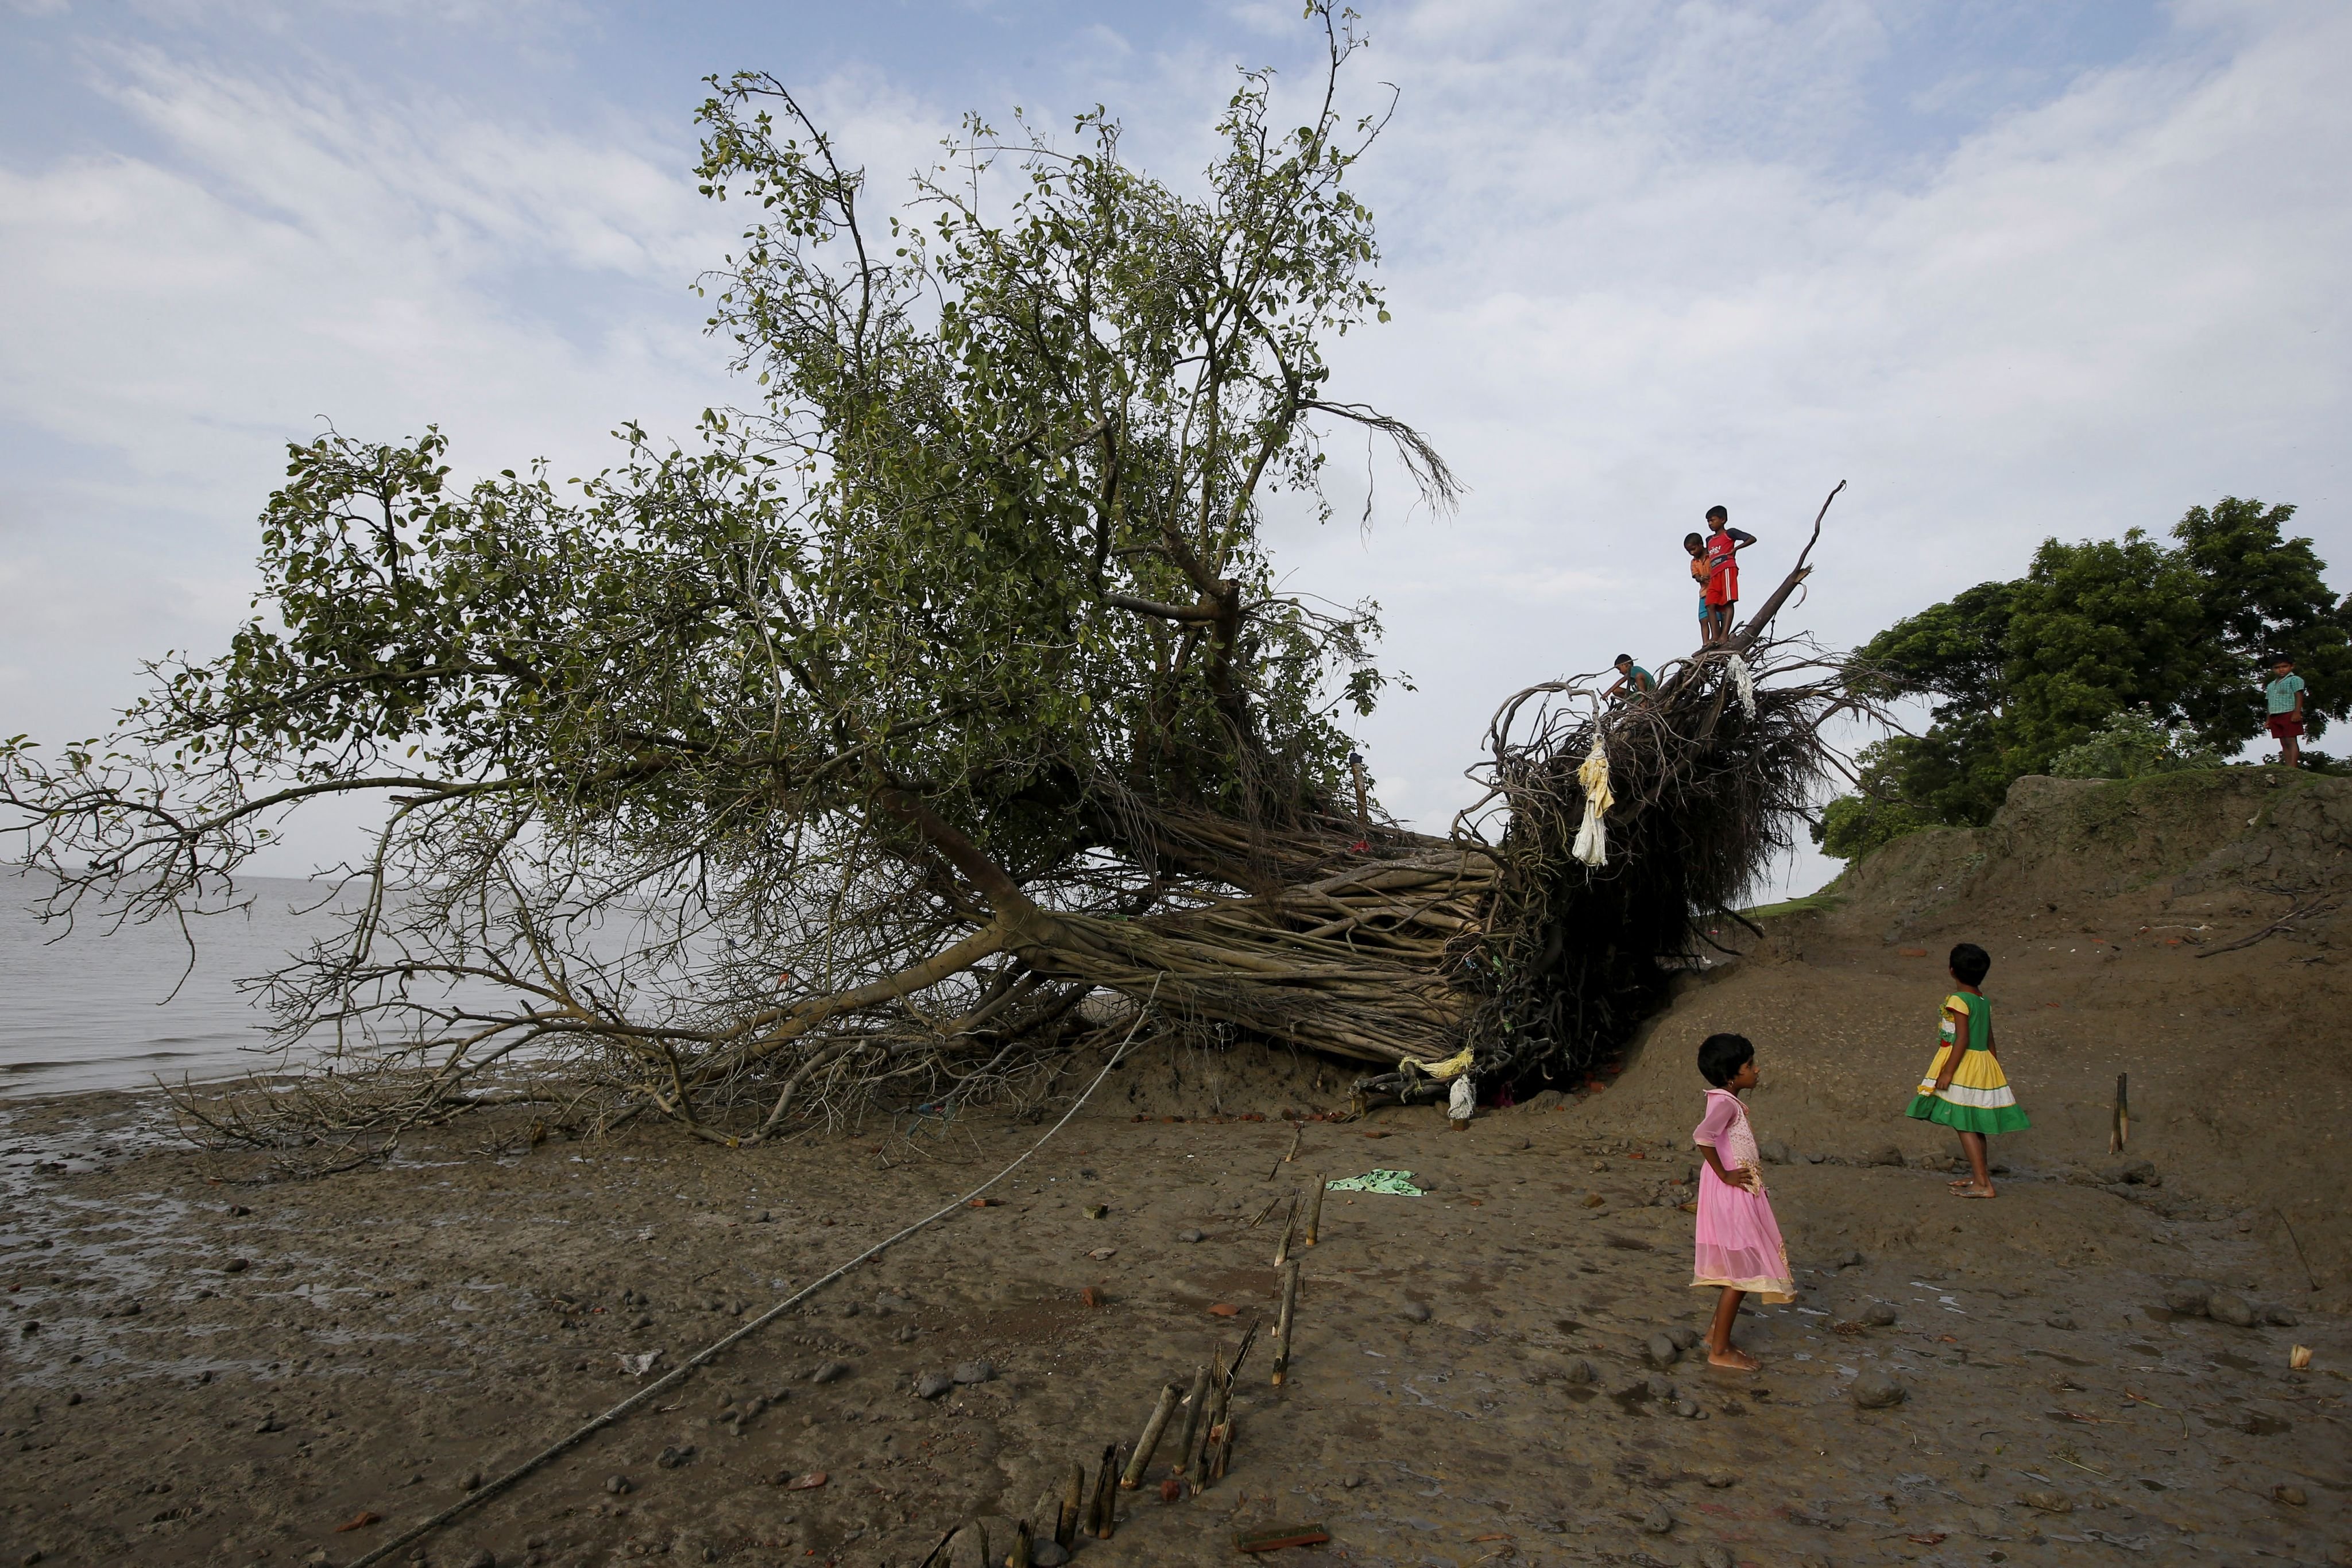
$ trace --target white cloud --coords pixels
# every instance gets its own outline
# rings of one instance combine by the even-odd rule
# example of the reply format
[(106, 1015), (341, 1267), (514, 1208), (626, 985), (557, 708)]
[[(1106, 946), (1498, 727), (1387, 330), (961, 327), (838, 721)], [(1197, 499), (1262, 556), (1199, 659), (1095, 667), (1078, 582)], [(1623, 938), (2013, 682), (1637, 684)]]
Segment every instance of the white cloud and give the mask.
[[(1349, 388), (1428, 428), (1473, 487), (1458, 519), (1407, 518), (1389, 481), (1377, 528), (1288, 529), (1281, 565), (1298, 589), (1386, 602), (1392, 660), (1417, 678), (1364, 731), (1391, 806), (1436, 826), (1461, 802), (1485, 716), (1510, 690), (1633, 650), (1653, 665), (1688, 645), (1694, 617), (1677, 540), (1717, 500), (1766, 540), (1748, 575), (1769, 582), (1832, 482), (1847, 478), (1804, 616), (1831, 640), (1852, 641), (1971, 581), (2018, 571), (2035, 539), (2155, 527), (2228, 490), (2304, 503), (2301, 523), (2341, 562), (2347, 312), (2352, 111), (2331, 75), (2352, 50), (2352, 13), (2326, 3), (2180, 5), (2145, 47), (2067, 78), (2039, 57), (1962, 64), (1888, 84), (1919, 7), (1836, 0), (1768, 5), (1433, 1), (1373, 12), (1354, 86), (1367, 106), (1393, 80), (1402, 110), (1361, 174), (1381, 221), (1396, 324), (1337, 346)], [(309, 56), (270, 68), (150, 49), (109, 51), (89, 72), (117, 122), (64, 152), (0, 154), (0, 287), (21, 308), (0, 341), (0, 568), (29, 611), (0, 633), (0, 664), (44, 672), (8, 687), (9, 729), (85, 735), (128, 689), (133, 654), (215, 638), (240, 608), (251, 517), (279, 469), (278, 445), (323, 414), (376, 437), (441, 423), (466, 465), (594, 464), (622, 418), (672, 431), (730, 390), (685, 284), (725, 250), (745, 214), (693, 194), (690, 128), (593, 95), (554, 123), (474, 89), (362, 79), (362, 60)], [(1157, 42), (1119, 16), (1010, 47), (1048, 57), (1061, 99), (1108, 103), (1129, 124), (1129, 152), (1180, 184), (1194, 177), (1237, 59), (1310, 60), (1291, 10), (1239, 3)], [(870, 66), (818, 81), (807, 99), (887, 199), (948, 125), (938, 86)], [(1006, 58), (956, 61), (954, 101), (1058, 128), (1066, 113), (1010, 90)], [(555, 49), (568, 36), (516, 13), (484, 37)], [(1888, 100), (1961, 126), (1939, 141), (1897, 130)]]
[[(701, 408), (735, 393), (688, 284), (719, 257), (745, 216), (695, 193), (690, 127), (635, 123), (615, 113), (553, 128), (423, 89), (385, 94), (309, 59), (302, 69), (243, 73), (137, 47), (105, 53), (93, 77), (122, 119), (118, 141), (143, 150), (79, 152), (31, 166), (0, 163), (0, 293), (24, 304), (0, 340), (0, 431), (26, 455), (0, 485), (0, 569), (14, 577), (0, 661), (46, 672), (36, 690), (11, 693), (8, 731), (87, 736), (139, 687), (138, 661), (170, 647), (215, 648), (247, 610), (254, 515), (283, 469), (283, 443), (313, 436), (323, 415), (356, 435), (394, 440), (439, 423), (461, 470), (486, 471), (546, 455), (561, 475), (587, 472), (616, 453), (606, 433), (627, 418), (682, 434)], [(935, 134), (899, 94), (831, 82), (815, 95), (845, 128), (909, 162)]]
[[(2347, 416), (2345, 266), (2352, 199), (2334, 175), (2352, 152), (2352, 111), (2330, 78), (2352, 44), (2352, 14), (2335, 7), (2267, 8), (2232, 49), (2168, 54), (2087, 75), (2044, 106), (1997, 119), (1933, 162), (1864, 182), (1832, 155), (1842, 96), (1832, 79), (1816, 125), (1787, 114), (1761, 147), (1696, 145), (1673, 121), (1712, 78), (1738, 104), (1797, 88), (1809, 65), (1834, 71), (1872, 47), (1853, 6), (1822, 6), (1779, 34), (1727, 11), (1662, 10), (1638, 80), (1584, 90), (1580, 35), (1554, 8), (1494, 5), (1485, 31), (1434, 5), (1412, 16), (1404, 110), (1370, 169), (1391, 242), (1397, 328), (1349, 342), (1341, 361), (1383, 404), (1428, 426), (1475, 488), (1459, 521), (1307, 544), (1289, 561), (1300, 577), (1388, 599), (1391, 645), (1420, 682), (1367, 729), (1390, 773), (1439, 782), (1474, 738), (1460, 717), (1532, 677), (1600, 666), (1620, 643), (1660, 660), (1689, 646), (1689, 595), (1677, 541), (1717, 500), (1766, 540), (1748, 573), (1751, 600), (1778, 575), (1832, 482), (1853, 481), (1833, 515), (1806, 621), (1845, 642), (1985, 577), (2016, 573), (2037, 539), (2162, 528), (2190, 505), (2232, 492), (2305, 503), (2300, 521), (2340, 563), (2347, 545), (2332, 438)], [(1434, 820), (1465, 787), (1419, 784), (1391, 806)], [(1591, 590), (1555, 604), (1536, 585), (1592, 572)], [(1517, 39), (1507, 56), (1478, 57), (1487, 37)]]

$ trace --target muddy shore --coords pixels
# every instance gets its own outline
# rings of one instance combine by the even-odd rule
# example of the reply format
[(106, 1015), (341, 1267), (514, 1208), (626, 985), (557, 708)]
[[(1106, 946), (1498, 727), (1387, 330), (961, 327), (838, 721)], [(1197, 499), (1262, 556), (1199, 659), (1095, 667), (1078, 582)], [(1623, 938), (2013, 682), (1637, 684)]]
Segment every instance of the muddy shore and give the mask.
[[(1771, 1171), (1803, 1291), (1742, 1322), (1763, 1373), (1731, 1376), (1664, 1354), (1705, 1321), (1688, 1280), (1687, 1150), (1663, 1140), (1595, 1135), (1575, 1113), (1504, 1112), (1454, 1134), (1428, 1108), (1304, 1128), (1266, 1121), (1136, 1121), (1125, 1109), (1077, 1118), (998, 1192), (908, 1242), (401, 1560), (439, 1563), (915, 1563), (961, 1520), (1027, 1515), (1069, 1462), (1135, 1436), (1156, 1395), (1273, 1308), (1278, 1199), (1323, 1174), (1413, 1170), (1427, 1197), (1331, 1194), (1305, 1277), (1291, 1379), (1270, 1387), (1263, 1341), (1241, 1376), (1232, 1473), (1195, 1499), (1163, 1503), (1158, 1479), (1122, 1497), (1116, 1537), (1078, 1550), (1097, 1563), (1234, 1563), (1237, 1529), (1317, 1521), (1332, 1542), (1278, 1554), (1306, 1563), (2348, 1563), (2345, 1422), (2352, 1333), (2335, 1317), (2242, 1326), (2164, 1307), (2185, 1262), (2225, 1281), (2246, 1272), (2254, 1241), (2231, 1225), (2168, 1221), (2092, 1187), (2014, 1170), (1998, 1204), (1953, 1204), (1935, 1170), (1794, 1161)], [(657, 1131), (528, 1148), (520, 1123), (475, 1122), (382, 1169), (307, 1185), (246, 1185), (260, 1163), (170, 1145), (152, 1099), (109, 1094), (16, 1103), (0, 1112), (10, 1191), (0, 1261), (8, 1292), (6, 1562), (344, 1563), (636, 1387), (626, 1357), (681, 1357), (1014, 1157), (1042, 1128), (982, 1114), (922, 1134), (724, 1152)], [(1860, 1250), (1839, 1234), (1857, 1212), (1935, 1232), (1930, 1247)], [(1905, 1389), (1900, 1404), (1864, 1409), (1855, 1385), (1884, 1372)], [(985, 1362), (987, 1376), (920, 1398), (918, 1378)], [(2099, 1257), (2018, 1245), (2019, 1235), (2101, 1239)]]
[[(2313, 894), (2352, 850), (2352, 782), (2235, 769), (2110, 785), (2023, 779), (1990, 829), (1912, 834), (1854, 869), (1832, 898), (1710, 933), (1745, 956), (1688, 979), (1615, 1072), (1452, 1132), (1433, 1107), (1287, 1124), (1344, 1104), (1346, 1069), (1254, 1049), (1143, 1052), (991, 1197), (904, 1243), (396, 1561), (445, 1565), (684, 1562), (915, 1567), (951, 1528), (982, 1519), (1001, 1543), (1076, 1461), (1136, 1437), (1157, 1395), (1274, 1311), (1280, 1203), (1322, 1176), (1411, 1170), (1426, 1196), (1330, 1194), (1304, 1280), (1290, 1378), (1275, 1388), (1264, 1338), (1240, 1376), (1231, 1473), (1195, 1497), (1162, 1501), (1168, 1449), (1087, 1563), (1238, 1563), (1237, 1531), (1318, 1522), (1330, 1542), (1274, 1553), (1286, 1564), (2150, 1564), (2352, 1563), (2352, 1243), (2340, 1155), (2352, 1081), (2333, 1021), (2352, 1003), (2343, 915)], [(263, 1158), (191, 1150), (153, 1096), (110, 1094), (0, 1102), (0, 1283), (6, 1287), (0, 1563), (349, 1564), (866, 1248), (1002, 1170), (1045, 1131), (1001, 1109), (730, 1152), (657, 1128), (531, 1145), (527, 1111), (487, 1114), (406, 1145), (394, 1164), (311, 1183), (270, 1183)], [(1741, 1320), (1759, 1375), (1714, 1373), (1687, 1352), (1713, 1301), (1689, 1287), (1696, 1041), (1724, 1028), (1756, 1040), (1765, 1081), (1749, 1097), (1801, 1297)], [(1963, 937), (1991, 950), (2002, 1056), (2035, 1126), (1996, 1142), (1998, 1199), (1953, 1199), (1948, 1135), (1899, 1113), (1927, 1053), (1944, 950)], [(2108, 1154), (2114, 1085), (2128, 1071), (2134, 1120), (2125, 1156)]]

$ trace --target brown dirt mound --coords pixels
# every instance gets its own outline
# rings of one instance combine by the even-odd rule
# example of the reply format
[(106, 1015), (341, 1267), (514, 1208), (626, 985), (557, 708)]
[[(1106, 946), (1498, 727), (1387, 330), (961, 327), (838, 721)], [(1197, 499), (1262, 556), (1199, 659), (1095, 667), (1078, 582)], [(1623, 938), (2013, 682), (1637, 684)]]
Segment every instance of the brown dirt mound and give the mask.
[[(1908, 1166), (1941, 1166), (1958, 1155), (1950, 1134), (1902, 1114), (1929, 1055), (1949, 946), (1965, 939), (1988, 948), (2001, 1057), (2034, 1127), (1994, 1143), (2016, 1196), (2052, 1183), (2101, 1188), (2160, 1216), (2185, 1250), (2249, 1287), (2315, 1304), (2352, 1306), (2352, 1223), (2336, 1200), (2352, 1072), (2335, 1034), (2352, 991), (2332, 889), (2352, 889), (2352, 781), (2234, 768), (2117, 783), (2022, 779), (1988, 829), (1924, 832), (1886, 845), (1812, 901), (1764, 918), (1770, 939), (1681, 996), (1652, 1029), (1614, 1089), (1576, 1113), (1600, 1130), (1685, 1142), (1704, 1089), (1692, 1063), (1698, 1040), (1723, 1030), (1756, 1040), (1765, 1082), (1750, 1097), (1759, 1134), (1802, 1165), (1864, 1164), (1895, 1150)], [(1838, 1198), (1832, 1184), (1790, 1218), (1791, 1235), (1852, 1237), (1856, 1246), (1932, 1243), (1933, 1215)], [(2007, 1242), (2053, 1257), (2095, 1255), (2103, 1243), (2095, 1214), (2024, 1222)], [(2108, 1149), (2116, 1076), (2128, 1073), (2132, 1138), (2122, 1157)], [(2150, 1162), (2154, 1182), (2114, 1179), (2130, 1161)]]

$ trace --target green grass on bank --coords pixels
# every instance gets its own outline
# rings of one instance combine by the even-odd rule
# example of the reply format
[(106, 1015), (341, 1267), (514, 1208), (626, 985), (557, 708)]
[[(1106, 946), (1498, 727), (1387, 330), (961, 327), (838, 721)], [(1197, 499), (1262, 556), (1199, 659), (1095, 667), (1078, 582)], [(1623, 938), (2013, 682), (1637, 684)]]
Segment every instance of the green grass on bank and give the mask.
[(1741, 910), (1739, 914), (1752, 921), (1806, 913), (1826, 913), (1838, 907), (1843, 901), (1843, 894), (1825, 889), (1801, 897)]

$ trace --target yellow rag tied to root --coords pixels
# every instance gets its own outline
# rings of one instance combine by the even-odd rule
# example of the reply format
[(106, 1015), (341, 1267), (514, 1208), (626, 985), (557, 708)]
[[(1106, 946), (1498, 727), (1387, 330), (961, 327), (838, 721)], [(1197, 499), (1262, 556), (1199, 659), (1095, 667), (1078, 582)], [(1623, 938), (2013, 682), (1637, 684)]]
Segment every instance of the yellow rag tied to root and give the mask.
[(1418, 1072), (1436, 1082), (1444, 1082), (1456, 1078), (1472, 1066), (1473, 1049), (1466, 1047), (1454, 1056), (1439, 1061), (1426, 1062), (1410, 1058), (1401, 1058), (1398, 1064), (1400, 1070), (1408, 1074)]
[(1571, 852), (1576, 860), (1591, 867), (1605, 863), (1607, 851), (1604, 815), (1614, 802), (1610, 782), (1608, 759), (1600, 736), (1596, 733), (1588, 755), (1578, 769), (1578, 779), (1586, 799), (1582, 821)]

